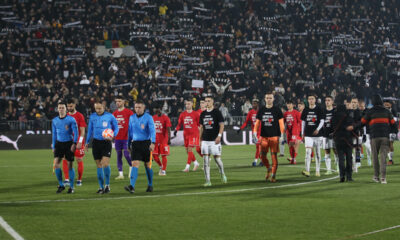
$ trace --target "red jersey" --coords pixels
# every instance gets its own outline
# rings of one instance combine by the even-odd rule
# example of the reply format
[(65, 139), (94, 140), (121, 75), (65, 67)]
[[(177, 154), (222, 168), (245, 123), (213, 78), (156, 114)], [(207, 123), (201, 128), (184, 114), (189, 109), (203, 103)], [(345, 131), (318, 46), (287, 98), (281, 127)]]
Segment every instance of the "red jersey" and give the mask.
[(291, 111), (286, 111), (284, 114), (284, 118), (286, 125), (286, 130), (292, 134), (293, 135), (300, 135), (302, 121), (301, 120), (301, 114), (297, 110), (293, 110)]
[[(251, 109), (248, 113), (245, 121), (241, 127), (240, 129), (243, 130), (247, 125), (250, 120), (251, 122), (251, 127), (252, 131), (253, 131), (257, 118), (256, 118), (258, 111), (259, 110)], [(259, 127), (259, 130), (258, 128), (257, 132), (259, 136), (261, 132), (261, 127)]]
[(121, 111), (117, 110), (113, 112), (113, 115), (116, 119), (118, 123), (119, 132), (115, 138), (117, 140), (128, 140), (128, 136), (129, 120), (130, 116), (134, 114), (133, 113), (130, 109), (125, 108)]
[(182, 123), (183, 125), (184, 135), (187, 136), (195, 136), (199, 135), (199, 126), (200, 116), (198, 112), (199, 110), (197, 111), (193, 111), (189, 113), (186, 111), (182, 112), (179, 117), (178, 122), (178, 126), (177, 124), (176, 130), (179, 130)]
[(155, 115), (153, 117), (156, 134), (156, 143), (167, 144), (168, 144), (168, 135), (167, 128), (172, 126), (169, 118), (167, 115), (162, 114), (161, 116)]
[(81, 127), (85, 127), (86, 129), (87, 125), (85, 121), (85, 118), (84, 117), (80, 112), (76, 111), (75, 114), (70, 114), (69, 112), (67, 113), (68, 115), (73, 117), (75, 120), (77, 124), (78, 128), (78, 134), (79, 132), (78, 138), (79, 140), (80, 134), (80, 129)]

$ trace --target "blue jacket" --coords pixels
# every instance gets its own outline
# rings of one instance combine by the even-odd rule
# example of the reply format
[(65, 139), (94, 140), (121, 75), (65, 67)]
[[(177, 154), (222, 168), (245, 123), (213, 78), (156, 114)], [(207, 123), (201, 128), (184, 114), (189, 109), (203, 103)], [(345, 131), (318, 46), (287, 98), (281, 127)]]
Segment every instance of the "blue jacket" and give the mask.
[(128, 144), (130, 144), (132, 140), (135, 141), (140, 141), (151, 140), (152, 143), (155, 143), (156, 138), (156, 134), (155, 130), (154, 121), (151, 115), (147, 113), (144, 113), (143, 115), (138, 118), (137, 114), (131, 115), (129, 121), (128, 140)]
[(88, 128), (88, 132), (86, 140), (86, 144), (90, 144), (89, 143), (92, 137), (97, 140), (105, 140), (102, 135), (102, 134), (105, 129), (109, 129), (111, 128), (114, 132), (114, 136), (117, 136), (119, 130), (118, 127), (118, 123), (116, 119), (111, 113), (107, 112), (105, 112), (101, 115), (99, 115), (95, 112), (90, 115), (89, 123)]
[(77, 142), (79, 133), (78, 134), (78, 129), (77, 124), (74, 118), (70, 116), (66, 115), (64, 118), (56, 117), (52, 120), (52, 147), (54, 150), (56, 142), (56, 141), (61, 142), (65, 142), (72, 141), (75, 143)]

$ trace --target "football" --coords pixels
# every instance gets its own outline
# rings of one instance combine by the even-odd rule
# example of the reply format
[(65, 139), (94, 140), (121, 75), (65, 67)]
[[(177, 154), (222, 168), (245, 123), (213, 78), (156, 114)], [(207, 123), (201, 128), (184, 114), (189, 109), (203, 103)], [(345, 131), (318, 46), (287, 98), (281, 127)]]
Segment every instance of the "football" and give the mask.
[(114, 133), (112, 129), (105, 129), (102, 133), (103, 138), (105, 139), (109, 139), (113, 138), (114, 134)]

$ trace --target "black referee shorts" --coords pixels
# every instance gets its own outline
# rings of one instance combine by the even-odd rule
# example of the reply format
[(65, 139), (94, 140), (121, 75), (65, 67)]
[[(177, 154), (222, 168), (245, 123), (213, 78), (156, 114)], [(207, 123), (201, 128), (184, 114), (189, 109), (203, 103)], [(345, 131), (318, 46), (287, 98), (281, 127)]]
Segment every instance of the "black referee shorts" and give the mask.
[(134, 160), (139, 160), (145, 162), (149, 162), (151, 159), (151, 153), (149, 149), (151, 142), (150, 140), (145, 140), (147, 141), (133, 141), (131, 145), (131, 158), (134, 162)]
[(104, 157), (111, 157), (112, 148), (112, 144), (111, 141), (105, 140), (101, 140), (93, 139), (92, 146), (92, 153), (95, 160), (100, 160)]
[(73, 143), (72, 141), (65, 142), (61, 142), (57, 141), (55, 145), (54, 152), (54, 158), (57, 158), (61, 159), (65, 158), (68, 161), (74, 161), (74, 152), (71, 152), (71, 147)]

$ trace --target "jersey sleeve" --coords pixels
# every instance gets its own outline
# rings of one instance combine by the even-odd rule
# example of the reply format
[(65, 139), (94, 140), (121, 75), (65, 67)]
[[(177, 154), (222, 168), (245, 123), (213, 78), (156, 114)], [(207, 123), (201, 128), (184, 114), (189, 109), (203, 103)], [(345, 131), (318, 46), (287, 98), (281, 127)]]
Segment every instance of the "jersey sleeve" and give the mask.
[(89, 121), (88, 132), (86, 138), (86, 144), (90, 144), (89, 143), (92, 137), (93, 131), (93, 116), (90, 116)]
[(256, 119), (261, 120), (262, 120), (262, 113), (261, 109), (257, 112)]
[(55, 119), (53, 119), (52, 122), (52, 149), (55, 149), (55, 145), (57, 136), (57, 130), (55, 124)]
[(181, 125), (183, 120), (182, 121), (183, 117), (183, 113), (184, 112), (180, 113), (178, 120), (178, 123), (175, 129), (175, 130), (179, 131), (177, 130), (180, 130)]
[(277, 119), (283, 119), (283, 115), (282, 111), (278, 108), (277, 107), (276, 114)]
[(79, 116), (80, 116), (79, 119), (79, 124), (77, 121), (78, 125), (78, 126), (85, 127), (86, 129), (87, 125), (84, 117), (81, 113)]
[(156, 134), (154, 122), (153, 118), (149, 115), (148, 116), (148, 124), (150, 136), (151, 138), (151, 142), (154, 143), (156, 142)]
[(224, 119), (222, 115), (221, 111), (218, 110), (217, 113), (217, 117), (218, 123), (223, 123), (224, 121)]
[(204, 113), (200, 114), (199, 121), (199, 125), (203, 125), (203, 122), (204, 114), (202, 114)]
[(306, 121), (307, 111), (308, 110), (304, 109), (301, 114), (300, 120), (301, 119), (302, 121)]
[(114, 136), (117, 136), (119, 131), (118, 123), (115, 117), (111, 114), (110, 116), (111, 120), (111, 126), (114, 132)]
[(249, 111), (246, 117), (246, 120), (245, 121), (240, 128), (242, 131), (247, 125), (247, 124), (251, 119), (251, 111)]
[(171, 122), (169, 117), (165, 115), (165, 127), (167, 128), (172, 126)]
[(133, 130), (132, 126), (133, 118), (133, 114), (130, 118), (129, 116), (128, 129), (128, 146), (130, 146), (130, 144), (133, 138)]
[(78, 126), (76, 120), (72, 117), (71, 116), (70, 125), (71, 126), (74, 136), (73, 141), (75, 144), (78, 140), (79, 133)]

